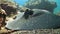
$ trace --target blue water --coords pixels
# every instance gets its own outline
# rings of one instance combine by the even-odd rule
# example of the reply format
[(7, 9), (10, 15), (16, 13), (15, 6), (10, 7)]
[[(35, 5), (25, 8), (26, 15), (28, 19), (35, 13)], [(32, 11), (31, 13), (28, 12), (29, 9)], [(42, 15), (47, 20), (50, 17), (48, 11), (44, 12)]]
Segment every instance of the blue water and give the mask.
[(54, 0), (57, 4), (57, 8), (55, 8), (54, 12), (55, 11), (54, 13), (56, 14), (60, 12), (60, 0)]
[(29, 0), (14, 0), (17, 4), (22, 5), (24, 5), (26, 2), (27, 1)]

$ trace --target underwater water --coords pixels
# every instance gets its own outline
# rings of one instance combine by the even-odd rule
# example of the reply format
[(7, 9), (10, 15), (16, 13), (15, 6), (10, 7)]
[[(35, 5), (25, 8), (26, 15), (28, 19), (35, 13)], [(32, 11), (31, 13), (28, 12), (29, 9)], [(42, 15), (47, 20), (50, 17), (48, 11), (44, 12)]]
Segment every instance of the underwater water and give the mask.
[(60, 12), (60, 0), (54, 0), (57, 4), (57, 8), (54, 9), (55, 12), (53, 13), (58, 14), (56, 13)]
[(29, 0), (13, 0), (20, 5), (24, 5), (26, 1), (27, 2)]
[[(47, 12), (45, 13), (45, 11), (44, 11), (44, 14), (40, 15), (38, 13), (40, 12), (37, 11), (37, 13), (36, 12), (35, 17), (34, 17), (34, 13), (32, 17), (29, 17), (29, 19), (28, 20), (24, 19), (24, 17), (22, 17), (24, 15), (24, 13), (20, 13), (20, 14), (18, 14), (16, 20), (12, 22), (11, 21), (6, 25), (8, 29), (12, 29), (12, 30), (23, 30), (26, 29), (26, 30), (29, 30), (29, 29), (45, 29), (45, 28), (48, 29), (48, 28), (59, 28), (60, 29), (60, 16), (54, 15), (59, 13), (60, 14), (59, 12), (60, 12), (60, 0), (49, 0), (49, 1), (53, 1), (57, 3), (57, 7), (56, 8), (54, 8), (54, 14), (52, 14), (48, 11), (48, 13)], [(24, 6), (25, 4), (28, 0), (12, 0), (12, 1), (15, 1), (16, 3), (21, 6)], [(36, 14), (38, 14), (37, 16)], [(35, 12), (36, 10), (34, 12)], [(24, 7), (23, 7), (24, 8)], [(40, 9), (39, 9), (40, 10)], [(22, 18), (21, 18), (22, 17)], [(55, 32), (55, 31), (54, 32)]]

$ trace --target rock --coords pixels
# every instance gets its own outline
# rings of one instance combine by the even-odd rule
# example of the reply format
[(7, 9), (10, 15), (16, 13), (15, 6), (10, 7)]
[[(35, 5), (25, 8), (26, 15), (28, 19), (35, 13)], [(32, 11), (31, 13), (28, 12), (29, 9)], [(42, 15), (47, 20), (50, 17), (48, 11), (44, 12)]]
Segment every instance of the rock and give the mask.
[(25, 5), (25, 7), (32, 9), (43, 9), (47, 10), (51, 12), (53, 12), (53, 11), (57, 6), (56, 2), (51, 1), (51, 2), (47, 0), (28, 0), (28, 1)]

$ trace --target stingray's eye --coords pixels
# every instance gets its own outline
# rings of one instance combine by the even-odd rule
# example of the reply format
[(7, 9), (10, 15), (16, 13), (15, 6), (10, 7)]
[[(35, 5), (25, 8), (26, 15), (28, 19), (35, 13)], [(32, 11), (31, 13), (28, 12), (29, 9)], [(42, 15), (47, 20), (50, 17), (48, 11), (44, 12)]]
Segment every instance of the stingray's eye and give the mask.
[(33, 11), (31, 9), (29, 12), (29, 15), (32, 15), (33, 13)]

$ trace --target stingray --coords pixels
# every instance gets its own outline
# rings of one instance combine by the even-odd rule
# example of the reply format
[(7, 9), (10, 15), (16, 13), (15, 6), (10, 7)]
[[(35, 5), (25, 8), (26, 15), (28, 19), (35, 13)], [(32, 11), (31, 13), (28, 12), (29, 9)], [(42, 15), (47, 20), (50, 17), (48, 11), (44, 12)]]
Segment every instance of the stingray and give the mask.
[(39, 29), (47, 29), (56, 28), (60, 26), (60, 16), (57, 16), (53, 14), (49, 11), (40, 9), (33, 9), (32, 12), (33, 10), (33, 14), (32, 15), (28, 15), (30, 16), (26, 19), (24, 18), (24, 14), (27, 12), (20, 12), (20, 14), (18, 14), (16, 19), (13, 21), (6, 24), (8, 25), (4, 26), (9, 29), (16, 30), (26, 30)]

